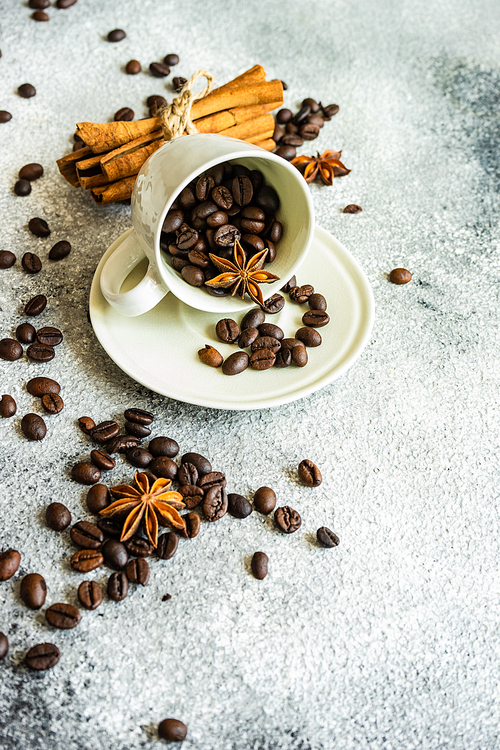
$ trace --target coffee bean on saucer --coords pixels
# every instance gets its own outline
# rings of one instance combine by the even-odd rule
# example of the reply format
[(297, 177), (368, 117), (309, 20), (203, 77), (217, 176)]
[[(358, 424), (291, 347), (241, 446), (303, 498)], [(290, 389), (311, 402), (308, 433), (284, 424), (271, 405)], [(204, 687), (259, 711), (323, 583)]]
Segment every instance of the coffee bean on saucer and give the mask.
[(289, 292), (290, 299), (294, 302), (298, 304), (303, 304), (308, 301), (309, 297), (314, 294), (314, 287), (311, 285), (303, 285), (301, 286), (297, 286), (290, 289)]
[(207, 344), (206, 344), (204, 348), (198, 351), (198, 357), (203, 363), (216, 368), (220, 367), (222, 365), (223, 359), (222, 355), (213, 347)]
[(172, 718), (162, 720), (158, 727), (158, 733), (160, 738), (169, 742), (181, 742), (187, 737), (187, 726), (182, 721)]
[(28, 83), (25, 83), (18, 87), (18, 93), (21, 97), (26, 99), (34, 97), (36, 94), (36, 90), (34, 86)]
[(241, 519), (248, 517), (252, 512), (252, 507), (248, 499), (241, 495), (236, 493), (228, 493), (228, 511), (233, 517)]
[(258, 328), (252, 328), (246, 328), (242, 330), (240, 335), (238, 339), (238, 346), (242, 349), (246, 348), (252, 345), (257, 338), (259, 337), (260, 333)]
[(25, 323), (18, 326), (16, 330), (16, 337), (20, 342), (25, 344), (29, 344), (34, 342), (36, 337), (36, 329), (31, 324)]
[(60, 651), (56, 645), (45, 642), (31, 648), (27, 653), (25, 657), (25, 664), (31, 669), (38, 671), (42, 671), (53, 668), (58, 662), (60, 658)]
[(266, 515), (273, 511), (276, 506), (276, 494), (272, 489), (266, 486), (262, 486), (256, 491), (253, 498), (254, 505), (257, 511)]
[(103, 451), (97, 450), (92, 450), (90, 455), (92, 463), (96, 466), (102, 471), (110, 471), (116, 466), (116, 462), (113, 458)]
[(86, 501), (88, 509), (91, 513), (98, 513), (109, 505), (111, 501), (109, 490), (105, 485), (98, 483), (91, 487), (87, 494)]
[(38, 415), (33, 413), (29, 413), (22, 418), (21, 425), (22, 432), (28, 440), (35, 441), (42, 440), (46, 434), (46, 426), (44, 420)]
[(151, 434), (151, 429), (144, 425), (133, 422), (125, 422), (125, 431), (129, 434), (140, 439), (147, 437)]
[(167, 560), (173, 557), (178, 547), (179, 539), (176, 533), (170, 532), (160, 535), (156, 549), (156, 555), (161, 559)]
[(263, 312), (267, 314), (276, 314), (282, 310), (285, 304), (285, 300), (283, 296), (277, 293), (264, 301), (262, 308)]
[(0, 250), (0, 269), (6, 269), (10, 268), (15, 264), (16, 258), (15, 254), (10, 251), (6, 250)]
[(247, 353), (242, 351), (238, 351), (226, 358), (222, 365), (222, 372), (226, 375), (232, 376), (241, 373), (248, 367), (250, 359)]
[(52, 414), (57, 414), (61, 412), (64, 407), (63, 399), (59, 395), (55, 394), (46, 394), (42, 396), (41, 402), (44, 408), (47, 413)]
[(299, 345), (292, 348), (291, 351), (292, 363), (299, 367), (303, 367), (307, 365), (308, 361), (308, 356), (306, 348), (302, 342), (298, 342)]
[(318, 467), (309, 459), (302, 460), (298, 467), (298, 474), (300, 482), (307, 486), (312, 487), (318, 487), (322, 482), (322, 476)]
[(67, 528), (71, 522), (71, 514), (67, 507), (61, 503), (57, 502), (53, 502), (46, 507), (46, 521), (49, 528), (59, 532)]
[(26, 305), (24, 311), (27, 315), (31, 317), (35, 317), (39, 315), (44, 311), (47, 304), (47, 299), (45, 295), (40, 294), (30, 299)]
[(21, 582), (20, 592), (20, 596), (23, 602), (31, 609), (40, 609), (45, 602), (47, 590), (47, 586), (44, 577), (36, 573), (31, 573), (24, 576)]
[(287, 293), (293, 288), (297, 286), (296, 277), (292, 276), (289, 280), (281, 289), (281, 291), (283, 291)]
[(139, 585), (146, 586), (149, 580), (150, 574), (150, 568), (148, 562), (142, 558), (137, 558), (129, 561), (126, 566), (126, 575), (130, 583), (134, 583)]
[(343, 209), (343, 213), (354, 214), (358, 213), (362, 211), (362, 207), (358, 205), (354, 204), (349, 204)]
[(96, 550), (89, 550), (81, 549), (72, 555), (70, 561), (70, 565), (76, 572), (87, 573), (99, 567), (103, 564), (104, 560), (102, 553)]
[(5, 551), (0, 553), (0, 583), (8, 580), (14, 576), (18, 569), (21, 561), (21, 554), (16, 550), (12, 549), (8, 549)]
[(407, 284), (412, 278), (412, 274), (407, 269), (401, 268), (396, 268), (391, 271), (389, 275), (389, 279), (391, 283), (399, 285)]
[(131, 59), (127, 64), (125, 69), (127, 74), (131, 75), (135, 75), (141, 72), (142, 68), (141, 63), (135, 59)]
[(7, 637), (4, 633), (0, 632), (0, 660), (5, 658), (6, 654), (7, 656), (9, 646)]
[(283, 330), (278, 326), (274, 324), (270, 323), (264, 323), (259, 326), (258, 330), (260, 336), (270, 337), (278, 341), (283, 340), (284, 336)]
[(328, 324), (331, 319), (326, 311), (316, 310), (313, 309), (305, 313), (302, 317), (302, 321), (305, 326), (317, 328), (322, 327)]
[(263, 552), (259, 551), (254, 553), (251, 563), (251, 567), (253, 575), (256, 579), (261, 580), (267, 576), (268, 572), (268, 563), (269, 557)]
[(98, 483), (101, 477), (101, 473), (98, 467), (88, 462), (79, 462), (72, 467), (71, 474), (72, 479), (73, 479), (79, 483), (86, 485), (92, 485)]
[(71, 244), (65, 240), (61, 240), (54, 245), (51, 249), (48, 256), (50, 260), (58, 261), (66, 257), (71, 251)]
[(36, 236), (41, 238), (45, 238), (49, 236), (51, 232), (47, 222), (44, 219), (37, 217), (30, 219), (28, 224), (28, 228), (32, 234)]
[(128, 553), (124, 545), (116, 539), (109, 539), (101, 546), (101, 552), (107, 565), (116, 570), (120, 570), (124, 568), (128, 561)]
[(124, 600), (128, 594), (129, 588), (129, 581), (124, 571), (119, 571), (112, 574), (108, 580), (107, 591), (109, 598), (116, 602)]
[(202, 507), (204, 516), (208, 522), (213, 522), (219, 520), (227, 513), (228, 505), (227, 493), (225, 489), (219, 485), (215, 485), (207, 491), (204, 498)]
[(54, 627), (65, 630), (72, 629), (78, 625), (81, 619), (80, 611), (72, 605), (64, 603), (56, 603), (49, 607), (45, 614), (47, 621)]
[(308, 347), (315, 347), (320, 346), (322, 342), (322, 338), (320, 334), (316, 329), (306, 326), (298, 329), (294, 337)]
[(78, 597), (81, 604), (88, 610), (95, 610), (102, 603), (103, 595), (101, 587), (96, 581), (83, 581), (78, 588)]
[(108, 34), (107, 38), (109, 42), (118, 42), (122, 40), (126, 37), (126, 34), (124, 30), (120, 29), (115, 29), (111, 31)]
[(26, 196), (30, 194), (32, 189), (31, 184), (28, 180), (24, 179), (19, 179), (14, 186), (14, 190), (15, 194), (21, 197)]
[(298, 512), (293, 509), (289, 506), (284, 506), (276, 509), (274, 516), (275, 523), (278, 529), (284, 533), (290, 534), (298, 530), (301, 525), (301, 518)]
[(154, 457), (163, 456), (174, 458), (179, 452), (179, 446), (176, 441), (169, 437), (159, 436), (151, 440), (148, 446), (148, 450)]
[(317, 539), (320, 545), (325, 548), (332, 548), (338, 546), (340, 541), (338, 536), (332, 531), (326, 527), (322, 527), (317, 530)]
[(250, 357), (249, 363), (252, 369), (260, 371), (269, 369), (275, 364), (276, 356), (274, 352), (269, 349), (256, 349)]
[(59, 394), (60, 390), (60, 385), (55, 380), (45, 377), (36, 377), (27, 382), (27, 390), (32, 396), (40, 397), (46, 394)]
[(240, 331), (238, 324), (234, 320), (227, 318), (219, 320), (216, 326), (216, 335), (222, 342), (229, 343), (234, 343), (238, 338)]
[(324, 296), (318, 293), (314, 293), (308, 298), (307, 302), (311, 310), (315, 310), (326, 311), (327, 307), (327, 302)]
[(10, 418), (15, 415), (17, 410), (17, 406), (15, 401), (13, 397), (7, 394), (3, 394), (0, 399), (0, 417), (5, 418)]
[(154, 416), (151, 412), (137, 408), (131, 408), (124, 411), (124, 416), (127, 421), (147, 426), (151, 424), (154, 420)]
[(15, 361), (19, 359), (22, 355), (23, 351), (21, 346), (19, 342), (13, 339), (9, 338), (5, 338), (0, 341), (0, 359), (3, 359), (7, 361)]

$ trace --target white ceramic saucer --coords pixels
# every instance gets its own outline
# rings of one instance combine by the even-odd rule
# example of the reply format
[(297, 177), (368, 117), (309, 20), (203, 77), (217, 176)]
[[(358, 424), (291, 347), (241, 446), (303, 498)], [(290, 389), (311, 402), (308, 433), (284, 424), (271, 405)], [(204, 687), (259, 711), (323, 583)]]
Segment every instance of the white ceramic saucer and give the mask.
[[(334, 381), (352, 365), (367, 343), (374, 320), (373, 294), (363, 271), (351, 254), (331, 235), (320, 227), (316, 227), (311, 248), (297, 275), (298, 284), (310, 284), (327, 298), (330, 323), (319, 330), (323, 339), (321, 347), (308, 349), (309, 361), (306, 367), (273, 368), (260, 372), (249, 368), (237, 376), (224, 376), (220, 368), (212, 368), (200, 362), (196, 353), (207, 344), (214, 346), (225, 358), (237, 350), (237, 346), (221, 343), (215, 335), (215, 327), (220, 315), (200, 311), (183, 304), (171, 292), (150, 312), (134, 318), (121, 317), (107, 302), (101, 294), (99, 280), (102, 267), (122, 238), (118, 238), (103, 256), (96, 270), (90, 293), (90, 316), (95, 333), (101, 344), (117, 365), (133, 379), (157, 393), (185, 402), (208, 407), (235, 410), (247, 410), (267, 408), (295, 401)], [(290, 303), (286, 294), (287, 303), (281, 313), (266, 316), (266, 320), (280, 326), (288, 337), (293, 337), (297, 329), (303, 325), (301, 318), (308, 306)], [(130, 285), (135, 284), (147, 268), (144, 261), (130, 276)], [(236, 317), (238, 324), (245, 313), (239, 313)]]

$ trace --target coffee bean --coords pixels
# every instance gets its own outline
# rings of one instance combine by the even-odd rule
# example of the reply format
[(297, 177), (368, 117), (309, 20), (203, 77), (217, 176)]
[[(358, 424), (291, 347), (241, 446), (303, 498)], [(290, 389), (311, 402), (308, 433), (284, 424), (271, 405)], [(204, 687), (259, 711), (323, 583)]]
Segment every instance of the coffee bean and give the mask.
[(31, 669), (38, 671), (46, 670), (54, 667), (58, 662), (60, 658), (60, 651), (56, 645), (44, 642), (31, 648), (27, 653), (25, 657), (25, 664)]
[(306, 326), (298, 329), (295, 335), (296, 339), (302, 342), (305, 346), (310, 347), (315, 347), (320, 346), (322, 342), (322, 338), (319, 332), (313, 328)]
[(255, 492), (253, 500), (256, 510), (261, 513), (267, 515), (275, 509), (276, 505), (276, 494), (270, 487), (265, 486), (261, 487)]
[(64, 403), (62, 398), (56, 394), (46, 394), (42, 396), (41, 402), (44, 408), (47, 413), (55, 415), (61, 412), (64, 407)]
[(36, 362), (46, 363), (50, 361), (54, 358), (55, 354), (54, 348), (50, 345), (44, 344), (32, 343), (27, 349), (26, 353), (28, 358)]
[(18, 341), (10, 338), (5, 338), (0, 341), (0, 358), (9, 361), (15, 361), (19, 359), (22, 355), (23, 351), (21, 346)]
[(111, 31), (108, 34), (107, 38), (109, 42), (118, 42), (126, 38), (126, 34), (124, 30), (120, 29), (115, 29)]
[(120, 572), (116, 572), (111, 575), (108, 581), (107, 588), (107, 593), (109, 598), (116, 602), (124, 600), (128, 594), (129, 584), (126, 574), (121, 571)]
[(201, 521), (199, 516), (195, 512), (190, 512), (183, 515), (182, 518), (185, 523), (185, 530), (178, 530), (178, 534), (184, 538), (191, 539), (196, 537), (199, 533), (201, 525)]
[(106, 443), (118, 435), (120, 428), (118, 424), (113, 420), (109, 420), (100, 423), (89, 430), (89, 434), (92, 439), (101, 444)]
[(97, 525), (105, 535), (105, 536), (114, 538), (119, 540), (122, 534), (122, 524), (111, 519), (107, 518), (100, 517), (97, 521)]
[(314, 294), (314, 287), (311, 285), (304, 285), (302, 286), (297, 286), (290, 289), (289, 292), (290, 299), (294, 302), (298, 304), (303, 304), (308, 301), (309, 297)]
[(170, 68), (163, 63), (155, 62), (150, 64), (149, 69), (152, 75), (159, 78), (165, 77), (170, 74)]
[(211, 487), (216, 486), (226, 487), (226, 480), (225, 475), (221, 472), (213, 471), (204, 475), (199, 479), (197, 483), (200, 488), (206, 493)]
[(214, 237), (214, 241), (219, 247), (226, 248), (232, 248), (235, 242), (241, 240), (241, 232), (237, 228), (237, 227), (231, 224), (227, 224), (219, 227), (215, 232)]
[(44, 577), (34, 572), (23, 577), (20, 589), (20, 596), (23, 602), (31, 609), (40, 609), (45, 602), (47, 590), (47, 586)]
[(166, 233), (171, 234), (175, 232), (183, 225), (184, 221), (184, 214), (182, 210), (177, 209), (175, 210), (170, 210), (167, 214), (162, 227), (162, 231)]
[(275, 367), (284, 368), (289, 366), (292, 362), (292, 350), (287, 348), (283, 348), (276, 354)]
[(31, 183), (25, 179), (21, 179), (15, 182), (14, 189), (15, 194), (21, 197), (28, 196), (31, 192)]
[(138, 447), (134, 447), (127, 451), (126, 456), (129, 463), (133, 466), (137, 468), (143, 469), (149, 466), (154, 458), (149, 452), (144, 449)]
[(176, 92), (180, 92), (185, 84), (187, 83), (187, 79), (186, 79), (182, 77), (174, 77), (172, 80), (172, 85), (174, 89)]
[(198, 506), (203, 499), (204, 495), (204, 490), (194, 484), (186, 484), (180, 486), (178, 490), (182, 497), (182, 501), (187, 509), (192, 509)]
[(149, 464), (149, 468), (152, 473), (159, 478), (176, 479), (178, 468), (176, 463), (171, 458), (164, 456), (158, 456)]
[(182, 463), (178, 470), (177, 479), (182, 486), (193, 485), (197, 485), (198, 480), (199, 476), (198, 471), (195, 465), (188, 462), (184, 462), (186, 463)]
[(391, 271), (389, 275), (389, 279), (391, 283), (395, 284), (400, 285), (406, 284), (410, 282), (412, 278), (412, 274), (406, 269), (402, 268), (396, 268)]
[(278, 211), (280, 204), (279, 198), (275, 190), (271, 186), (265, 185), (258, 192), (256, 196), (256, 202), (258, 206), (268, 214), (274, 214)]
[(174, 53), (169, 53), (171, 54), (166, 55), (163, 61), (167, 66), (176, 66), (179, 62), (179, 57), (178, 55)]
[(15, 254), (10, 251), (6, 250), (0, 250), (0, 269), (6, 269), (10, 268), (15, 264), (16, 258)]
[(240, 331), (238, 324), (232, 319), (225, 318), (219, 321), (216, 325), (216, 334), (219, 339), (220, 340), (226, 343), (234, 343), (238, 338)]
[(214, 522), (221, 519), (226, 514), (228, 507), (227, 491), (219, 485), (215, 485), (206, 492), (203, 502), (202, 508), (204, 516), (208, 522)]
[(50, 0), (29, 0), (28, 5), (29, 8), (36, 10), (43, 10), (50, 6)]
[(162, 720), (158, 727), (158, 733), (160, 738), (170, 742), (181, 742), (187, 737), (187, 726), (182, 721), (172, 718)]
[(254, 553), (251, 563), (252, 574), (256, 579), (261, 580), (267, 576), (268, 572), (268, 563), (269, 557), (263, 552), (259, 551)]
[(151, 434), (151, 429), (144, 425), (138, 424), (134, 422), (125, 422), (125, 431), (129, 434), (140, 439), (147, 437)]
[[(292, 161), (297, 155), (296, 147), (292, 145), (281, 145), (276, 149), (275, 153), (282, 158), (288, 161)], [(298, 139), (301, 141), (303, 139)]]
[(323, 128), (325, 120), (324, 119), (321, 115), (317, 114), (312, 114), (314, 115), (310, 115), (307, 119), (307, 123), (316, 125), (319, 129)]
[(33, 413), (29, 413), (22, 418), (21, 425), (22, 432), (28, 440), (35, 441), (42, 440), (46, 434), (46, 426), (44, 420), (38, 415)]
[(88, 610), (95, 610), (102, 602), (103, 596), (101, 586), (95, 581), (83, 581), (78, 588), (78, 597), (81, 604)]
[(238, 339), (238, 346), (243, 349), (248, 347), (252, 345), (255, 340), (259, 337), (259, 328), (247, 328), (242, 331)]
[(318, 467), (309, 459), (305, 459), (298, 465), (298, 474), (300, 482), (307, 486), (312, 487), (318, 487), (322, 482), (322, 476)]
[(174, 555), (178, 547), (179, 539), (177, 535), (173, 532), (169, 532), (161, 535), (158, 539), (158, 543), (156, 549), (156, 554), (159, 558), (164, 560), (169, 559)]
[(81, 549), (72, 555), (70, 562), (71, 567), (77, 572), (86, 573), (98, 568), (103, 564), (104, 560), (102, 553), (96, 550), (89, 550)]
[(362, 211), (362, 207), (358, 205), (354, 204), (349, 204), (343, 209), (343, 213), (354, 214), (358, 213)]
[(185, 266), (190, 265), (188, 260), (184, 260), (183, 258), (176, 256), (177, 257), (172, 257), (171, 262), (172, 268), (180, 273)]
[(78, 625), (81, 619), (80, 611), (72, 605), (64, 603), (56, 603), (48, 608), (45, 614), (47, 621), (54, 627), (61, 629), (72, 629)]
[(298, 342), (298, 345), (291, 349), (292, 362), (299, 367), (303, 367), (307, 365), (308, 361), (308, 356), (307, 351), (305, 347), (302, 342)]
[(59, 532), (64, 530), (71, 524), (71, 514), (67, 507), (61, 503), (57, 502), (53, 502), (46, 507), (46, 516), (45, 514), (47, 525), (52, 529)]
[(305, 326), (317, 328), (322, 327), (328, 324), (330, 320), (330, 318), (327, 312), (319, 310), (311, 310), (302, 315), (302, 320)]
[(127, 107), (123, 107), (116, 111), (113, 117), (114, 121), (132, 121), (135, 116), (135, 112), (131, 108)]
[(71, 476), (73, 480), (85, 485), (92, 485), (98, 483), (101, 477), (101, 473), (98, 467), (88, 462), (80, 462), (73, 466), (71, 472)]
[(231, 192), (224, 185), (220, 185), (213, 188), (211, 192), (211, 199), (217, 206), (225, 211), (232, 208), (234, 200)]
[(290, 534), (298, 530), (301, 525), (301, 518), (298, 512), (293, 509), (289, 506), (284, 506), (279, 508), (275, 511), (274, 518), (275, 523), (278, 529), (284, 533)]
[(17, 406), (15, 401), (13, 397), (7, 394), (3, 394), (0, 399), (0, 417), (5, 418), (9, 418), (15, 415), (17, 410)]
[(5, 634), (0, 632), (0, 659), (4, 659), (8, 652), (9, 645), (7, 637)]
[(269, 350), (275, 354), (281, 349), (281, 344), (279, 340), (274, 338), (270, 336), (260, 336), (251, 344), (252, 352), (260, 350)]
[(36, 163), (29, 163), (21, 168), (19, 172), (19, 178), (23, 180), (33, 181), (38, 179), (43, 176), (44, 172), (43, 165)]
[(27, 384), (27, 389), (30, 394), (37, 397), (40, 397), (46, 394), (59, 394), (60, 390), (60, 386), (56, 381), (42, 376), (31, 379)]
[(48, 256), (50, 260), (57, 261), (67, 257), (71, 250), (71, 244), (65, 240), (61, 240), (54, 245), (51, 249)]
[(248, 367), (250, 359), (246, 352), (235, 352), (228, 357), (222, 364), (222, 372), (226, 375), (235, 375), (241, 373)]
[(268, 349), (256, 349), (250, 357), (249, 363), (252, 369), (260, 371), (270, 369), (275, 363), (276, 357), (275, 353)]
[(320, 545), (325, 548), (332, 548), (338, 546), (340, 541), (338, 536), (332, 531), (326, 527), (321, 527), (316, 531), (317, 540)]
[(148, 540), (136, 535), (124, 541), (123, 543), (129, 554), (135, 557), (145, 558), (151, 555), (154, 549), (152, 545)]
[(263, 311), (259, 308), (255, 308), (246, 313), (241, 322), (241, 329), (242, 331), (248, 328), (257, 328), (265, 322), (265, 315)]
[(309, 297), (307, 301), (310, 309), (313, 310), (325, 311), (327, 308), (327, 302), (324, 296), (318, 293), (314, 293)]
[(31, 324), (25, 323), (18, 326), (16, 330), (16, 338), (22, 343), (29, 344), (35, 341), (36, 335), (36, 330)]
[(92, 463), (96, 466), (102, 471), (110, 471), (116, 466), (116, 462), (113, 458), (103, 451), (96, 450), (92, 450), (90, 455)]
[(204, 275), (202, 270), (196, 266), (192, 265), (187, 265), (182, 268), (181, 273), (182, 276), (185, 281), (192, 286), (199, 287), (203, 286), (205, 279)]
[(159, 436), (150, 441), (148, 448), (149, 452), (155, 457), (162, 456), (166, 456), (173, 459), (179, 452), (179, 447), (176, 441), (170, 438), (162, 436)]
[(203, 363), (208, 365), (212, 367), (219, 367), (222, 365), (223, 359), (222, 355), (213, 347), (207, 344), (206, 344), (204, 348), (198, 351), (198, 357)]
[(252, 513), (252, 507), (249, 501), (242, 495), (235, 493), (230, 493), (228, 496), (228, 511), (233, 517), (241, 519), (245, 518)]
[(63, 340), (63, 336), (60, 330), (54, 327), (47, 326), (42, 328), (37, 331), (37, 338), (38, 342), (42, 344), (46, 344), (54, 347), (60, 344)]
[[(296, 134), (287, 134), (282, 137), (280, 144), (280, 148), (293, 146), (294, 148), (292, 153), (296, 154), (296, 148), (302, 146), (304, 141), (300, 135)], [(276, 151), (281, 157), (283, 155), (278, 151)]]
[(28, 83), (20, 85), (18, 89), (18, 93), (21, 97), (26, 99), (34, 97), (36, 94), (36, 90), (34, 86)]
[(327, 105), (326, 107), (321, 105), (321, 109), (325, 117), (329, 119), (338, 113), (340, 107), (336, 104), (330, 104), (332, 105)]
[(154, 420), (154, 416), (151, 412), (137, 408), (131, 408), (124, 411), (124, 416), (127, 421), (132, 422), (146, 426), (151, 424)]
[(140, 62), (136, 60), (132, 59), (127, 64), (125, 69), (127, 74), (131, 75), (135, 75), (141, 72), (142, 71), (142, 67)]
[(91, 513), (97, 514), (98, 513), (109, 505), (111, 501), (109, 490), (104, 484), (94, 484), (87, 494), (86, 500), (88, 509)]
[(130, 560), (127, 564), (126, 569), (126, 575), (130, 583), (134, 583), (139, 585), (146, 586), (149, 580), (150, 574), (150, 568), (148, 562), (142, 558)]
[(8, 580), (17, 572), (21, 561), (21, 556), (19, 552), (13, 549), (9, 549), (0, 553), (0, 582)]
[(47, 298), (43, 295), (37, 295), (30, 299), (24, 308), (24, 312), (29, 316), (34, 317), (40, 315), (45, 309), (47, 302)]
[(282, 295), (276, 293), (263, 302), (262, 309), (266, 314), (276, 314), (282, 310), (284, 306), (285, 301)]
[(4, 123), (9, 122), (12, 118), (12, 117), (11, 113), (5, 110), (0, 110), (0, 123)]
[(47, 223), (44, 219), (37, 217), (30, 219), (28, 224), (28, 228), (32, 234), (38, 237), (43, 238), (47, 237), (52, 233)]
[(320, 132), (320, 127), (316, 124), (309, 122), (305, 122), (299, 129), (299, 133), (300, 137), (306, 141), (310, 141), (316, 139)]
[(76, 4), (77, 0), (57, 0), (56, 5), (57, 8), (62, 9), (66, 9)]
[(120, 570), (125, 567), (128, 561), (128, 553), (124, 545), (119, 541), (115, 539), (109, 539), (102, 545), (101, 550), (104, 560), (107, 565), (115, 570)]
[(131, 435), (118, 435), (111, 439), (106, 445), (106, 450), (109, 454), (118, 453), (125, 453), (132, 448), (137, 447), (140, 442), (139, 438)]
[(79, 521), (71, 528), (70, 533), (71, 538), (74, 544), (79, 547), (90, 550), (98, 550), (104, 541), (104, 536), (101, 530), (94, 524), (84, 521)]
[(211, 472), (212, 470), (212, 466), (209, 460), (200, 454), (193, 452), (188, 452), (181, 457), (181, 464), (188, 463), (193, 464), (196, 468), (200, 477)]

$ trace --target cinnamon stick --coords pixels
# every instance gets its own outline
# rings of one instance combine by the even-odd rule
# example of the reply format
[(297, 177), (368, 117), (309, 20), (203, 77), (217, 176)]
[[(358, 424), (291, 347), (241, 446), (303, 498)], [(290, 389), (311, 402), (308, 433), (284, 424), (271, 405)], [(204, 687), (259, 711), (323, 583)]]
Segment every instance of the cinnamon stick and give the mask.
[(212, 91), (208, 96), (212, 96), (216, 92), (226, 91), (231, 89), (265, 80), (266, 75), (264, 69), (261, 65), (255, 65), (250, 69), (223, 85)]
[(244, 139), (248, 142), (254, 144), (264, 140), (271, 138), (274, 133), (274, 128), (272, 128), (257, 134)]
[(192, 107), (191, 112), (191, 117), (193, 121), (210, 114), (232, 108), (264, 104), (274, 102), (279, 102), (279, 107), (283, 101), (283, 89), (281, 81), (259, 81), (249, 85), (221, 91), (217, 91), (195, 102)]
[(272, 103), (260, 104), (251, 106), (234, 108), (213, 114), (197, 120), (195, 126), (198, 132), (203, 133), (214, 133), (219, 132), (263, 114), (268, 113), (280, 106), (280, 102), (270, 102)]
[(57, 165), (61, 174), (68, 183), (74, 187), (80, 187), (80, 185), (76, 169), (76, 163), (81, 160), (92, 155), (92, 151), (89, 147), (85, 147), (75, 152), (73, 152), (57, 160)]
[(136, 175), (132, 175), (111, 184), (95, 188), (91, 190), (91, 195), (95, 202), (101, 205), (103, 205), (120, 201), (130, 199), (131, 197), (136, 178)]
[(276, 143), (271, 137), (267, 139), (256, 142), (255, 141), (255, 145), (268, 151), (273, 151), (276, 147)]
[(77, 123), (76, 127), (76, 131), (80, 138), (91, 148), (92, 152), (96, 154), (115, 149), (139, 137), (152, 133), (160, 127), (160, 123), (159, 118), (148, 118), (148, 119), (136, 121), (118, 121), (104, 124), (87, 122)]
[(108, 153), (104, 157), (100, 157), (100, 168), (108, 181), (114, 181), (130, 175), (137, 174), (141, 167), (148, 157), (164, 144), (164, 140), (162, 131), (156, 131), (150, 135), (136, 139), (125, 145)]
[(251, 137), (260, 135), (264, 132), (270, 131), (270, 135), (272, 135), (275, 128), (274, 117), (269, 113), (232, 127), (226, 130), (220, 131), (219, 134), (244, 140), (249, 140)]

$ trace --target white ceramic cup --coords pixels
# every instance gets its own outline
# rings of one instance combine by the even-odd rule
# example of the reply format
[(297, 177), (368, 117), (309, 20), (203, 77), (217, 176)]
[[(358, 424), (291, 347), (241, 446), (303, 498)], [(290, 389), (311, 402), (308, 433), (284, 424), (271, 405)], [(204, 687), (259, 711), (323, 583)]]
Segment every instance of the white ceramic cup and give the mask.
[[(277, 291), (295, 274), (308, 252), (314, 233), (314, 215), (312, 202), (308, 186), (299, 171), (285, 160), (250, 143), (214, 134), (195, 134), (166, 143), (147, 160), (138, 174), (131, 200), (133, 228), (122, 235), (122, 240), (103, 268), (100, 281), (101, 290), (108, 303), (121, 315), (128, 317), (141, 315), (156, 306), (169, 291), (185, 303), (200, 310), (227, 314), (247, 309), (255, 304), (248, 296), (243, 300), (238, 296), (214, 297), (205, 289), (191, 286), (169, 265), (160, 248), (160, 236), (164, 220), (169, 208), (183, 188), (206, 170), (218, 164), (229, 160), (261, 171), (267, 184), (275, 188), (280, 200), (280, 207), (276, 215), (283, 226), (283, 235), (277, 248), (277, 255), (269, 269), (281, 280), (261, 286), (265, 300)], [(133, 269), (146, 256), (150, 262), (146, 274), (135, 287), (125, 292), (121, 292), (122, 284)]]

